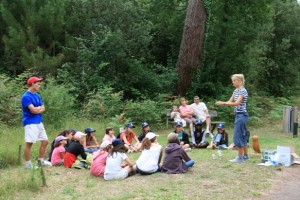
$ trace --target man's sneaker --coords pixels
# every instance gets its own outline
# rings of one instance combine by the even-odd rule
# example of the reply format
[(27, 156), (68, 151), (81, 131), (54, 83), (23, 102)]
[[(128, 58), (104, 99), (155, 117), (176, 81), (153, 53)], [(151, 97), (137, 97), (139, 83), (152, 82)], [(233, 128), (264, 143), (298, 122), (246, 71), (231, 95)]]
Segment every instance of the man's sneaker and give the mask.
[(25, 169), (36, 170), (38, 169), (38, 166), (34, 165), (33, 166), (30, 162), (30, 164), (25, 164)]
[(42, 162), (41, 160), (41, 165), (44, 166), (52, 166), (51, 162), (44, 160)]
[(230, 160), (230, 162), (235, 163), (240, 163), (244, 162), (244, 159), (239, 157), (235, 157), (237, 158)]
[(250, 157), (248, 155), (244, 155), (243, 157), (244, 161), (250, 160)]
[(186, 148), (185, 150), (186, 152), (191, 151), (191, 148)]

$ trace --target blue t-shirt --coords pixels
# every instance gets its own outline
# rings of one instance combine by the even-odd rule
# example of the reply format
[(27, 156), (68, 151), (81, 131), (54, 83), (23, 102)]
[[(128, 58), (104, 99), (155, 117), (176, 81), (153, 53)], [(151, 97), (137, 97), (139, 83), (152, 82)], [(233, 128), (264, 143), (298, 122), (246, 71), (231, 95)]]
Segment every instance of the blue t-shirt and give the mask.
[(22, 119), (23, 126), (25, 126), (29, 124), (38, 124), (42, 122), (42, 115), (40, 114), (35, 114), (31, 113), (28, 107), (28, 106), (32, 104), (35, 107), (42, 106), (43, 104), (43, 103), (40, 96), (36, 93), (32, 93), (28, 91), (26, 91), (23, 95), (21, 99), (22, 109), (23, 114)]

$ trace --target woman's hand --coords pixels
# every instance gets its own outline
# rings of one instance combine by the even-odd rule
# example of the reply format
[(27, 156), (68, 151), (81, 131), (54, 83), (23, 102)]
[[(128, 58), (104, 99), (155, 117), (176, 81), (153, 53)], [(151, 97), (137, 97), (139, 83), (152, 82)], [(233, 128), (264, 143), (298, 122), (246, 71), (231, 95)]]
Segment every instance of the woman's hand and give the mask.
[(224, 106), (225, 104), (225, 102), (221, 101), (217, 101), (215, 104), (218, 106)]

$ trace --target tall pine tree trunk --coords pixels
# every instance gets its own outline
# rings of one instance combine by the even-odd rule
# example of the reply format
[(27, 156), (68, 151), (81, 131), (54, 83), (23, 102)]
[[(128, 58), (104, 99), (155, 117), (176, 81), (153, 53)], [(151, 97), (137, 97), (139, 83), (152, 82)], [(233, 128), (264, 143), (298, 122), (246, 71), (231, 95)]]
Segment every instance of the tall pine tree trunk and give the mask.
[(180, 50), (176, 66), (176, 69), (179, 76), (179, 80), (177, 88), (177, 93), (180, 95), (184, 95), (191, 84), (192, 76), (193, 72), (202, 64), (204, 49), (203, 50), (204, 39), (205, 25), (207, 14), (205, 10), (203, 0), (190, 0), (187, 11), (180, 49)]

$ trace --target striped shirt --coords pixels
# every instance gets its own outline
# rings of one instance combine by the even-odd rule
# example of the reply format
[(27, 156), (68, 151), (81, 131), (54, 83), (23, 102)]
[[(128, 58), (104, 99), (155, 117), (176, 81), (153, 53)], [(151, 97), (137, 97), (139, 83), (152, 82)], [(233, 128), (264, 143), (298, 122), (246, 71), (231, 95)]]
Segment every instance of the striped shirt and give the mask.
[(233, 93), (234, 98), (234, 102), (236, 102), (239, 96), (243, 96), (243, 99), (240, 104), (241, 105), (235, 106), (234, 112), (237, 113), (243, 113), (247, 112), (247, 103), (248, 95), (247, 91), (244, 87), (240, 89), (235, 89)]

